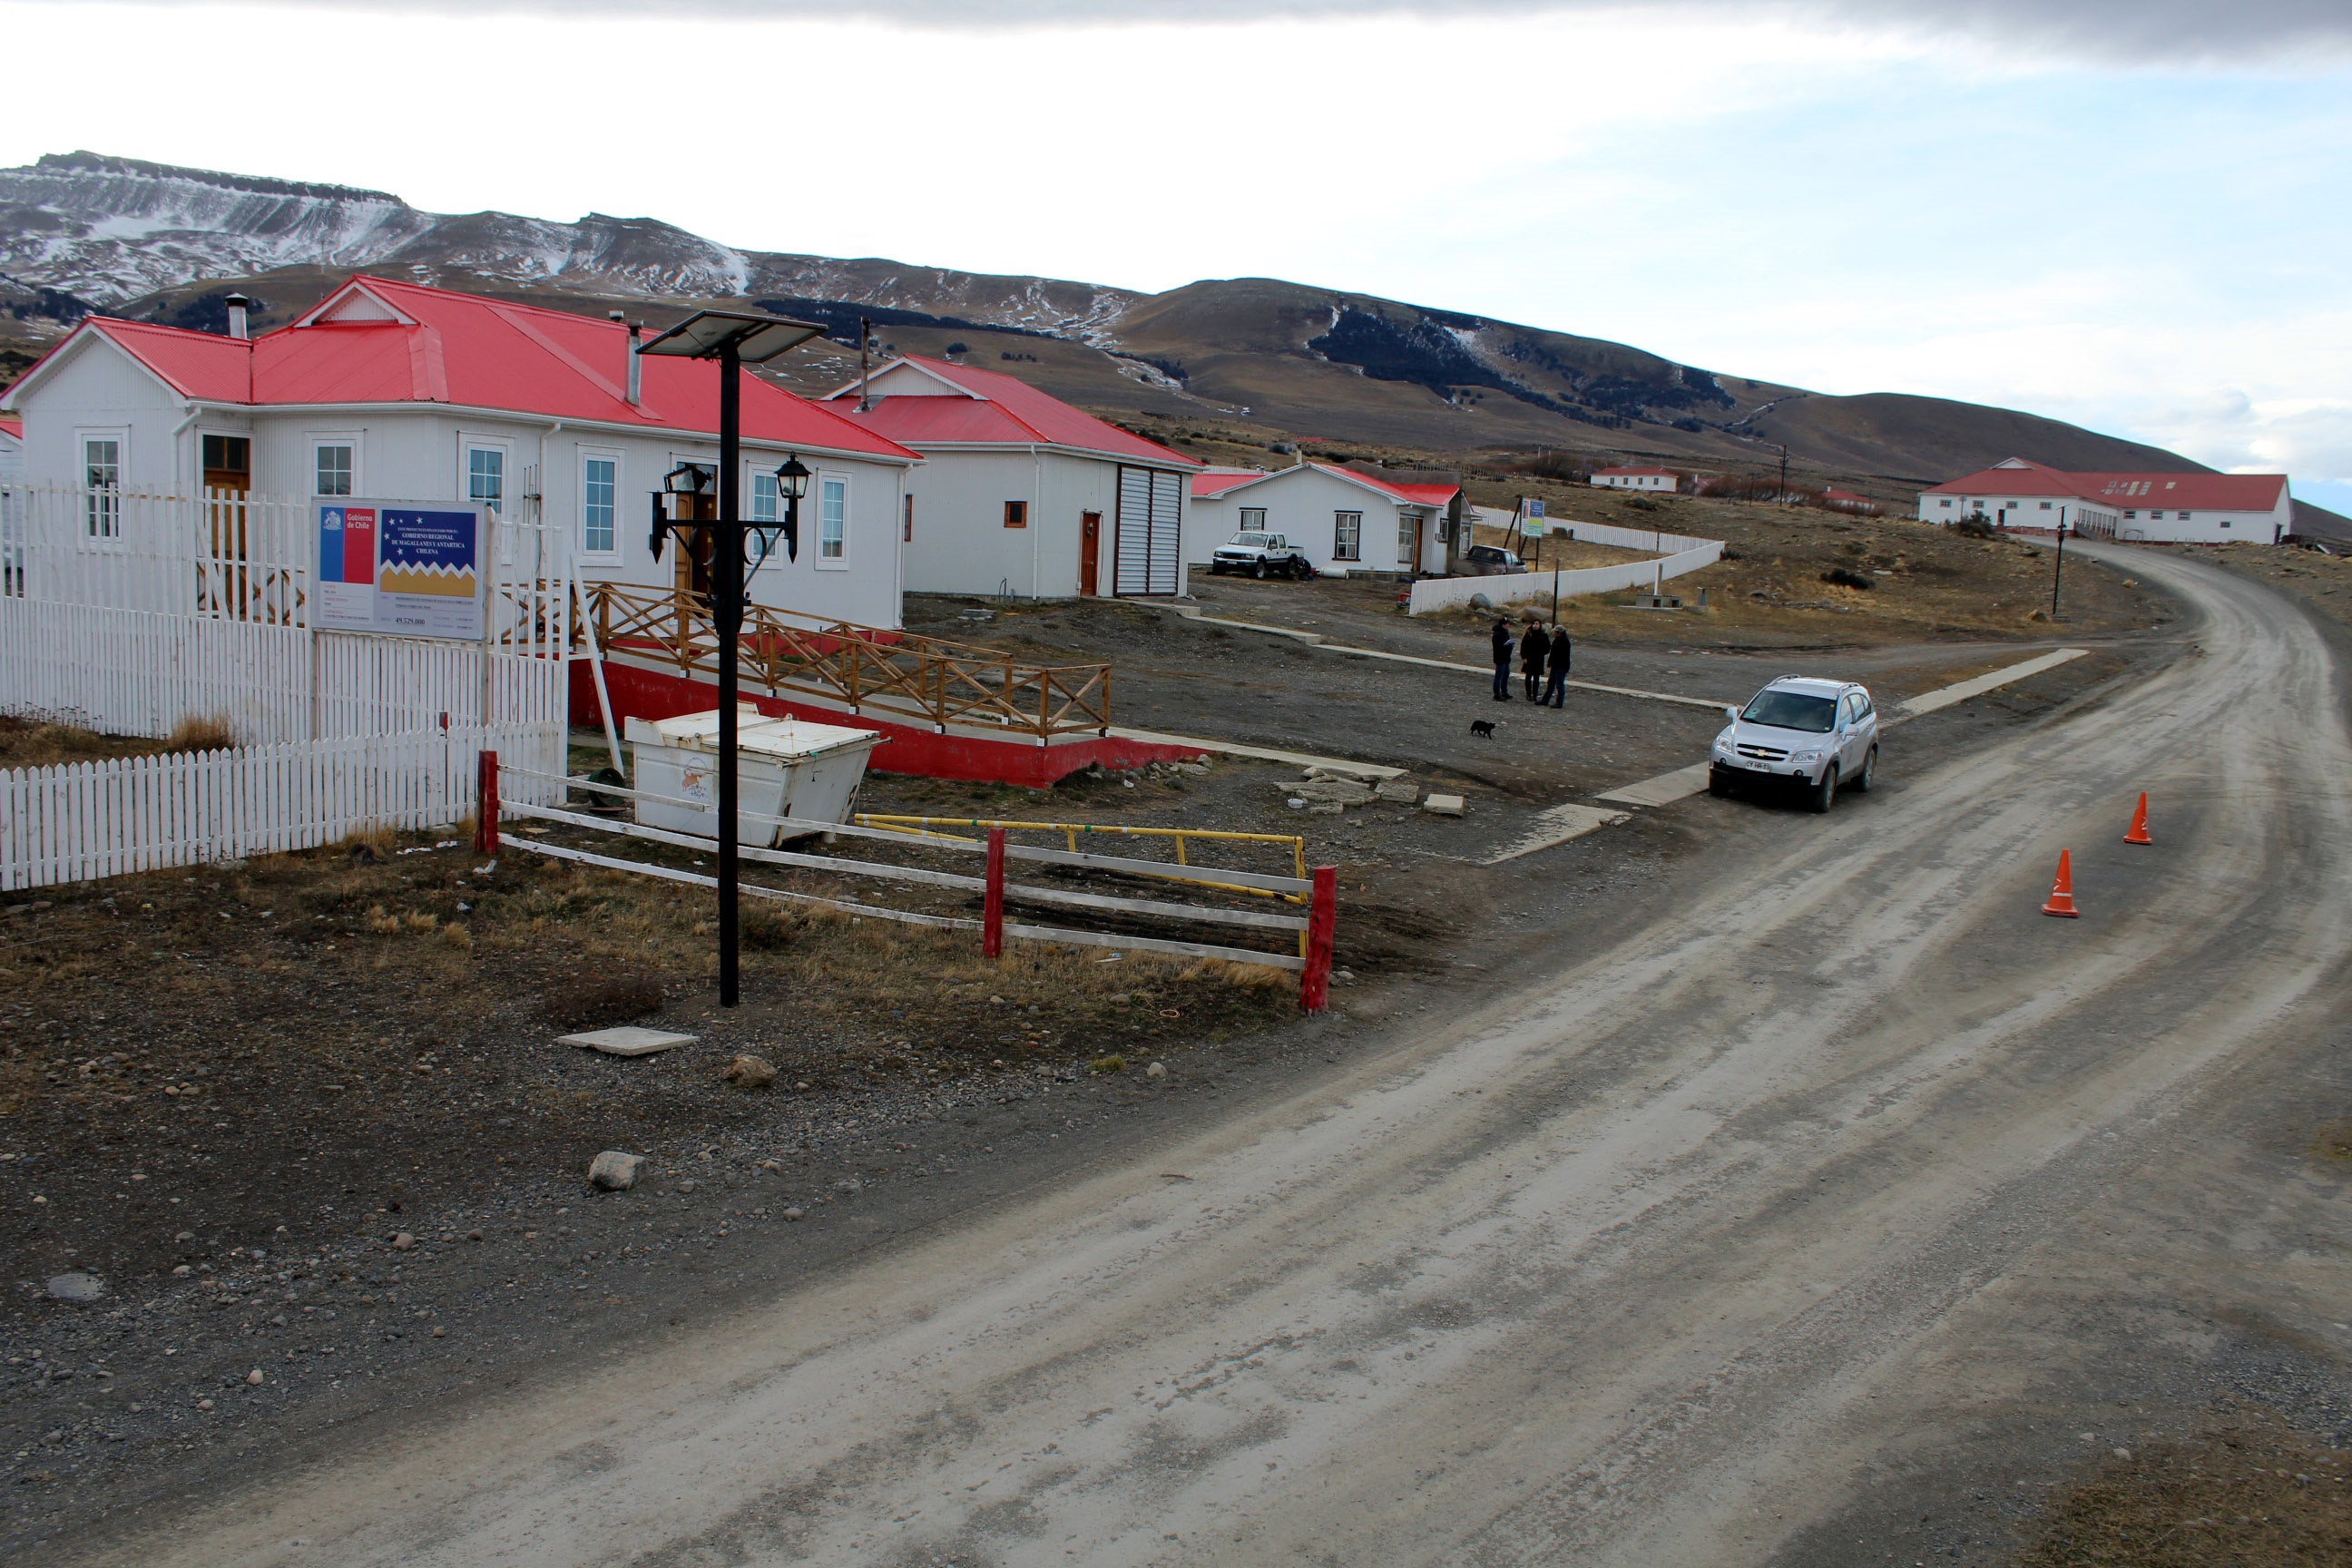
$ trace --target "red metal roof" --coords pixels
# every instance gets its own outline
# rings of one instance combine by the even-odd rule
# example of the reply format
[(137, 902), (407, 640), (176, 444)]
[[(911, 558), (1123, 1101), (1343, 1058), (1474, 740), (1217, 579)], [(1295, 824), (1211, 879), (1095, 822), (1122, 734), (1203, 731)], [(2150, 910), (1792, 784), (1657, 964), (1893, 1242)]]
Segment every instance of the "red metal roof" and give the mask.
[(1926, 493), (1990, 497), (2067, 497), (2107, 507), (2259, 511), (2274, 510), (2284, 499), (2289, 477), (2283, 474), (2232, 474), (2163, 472), (2066, 472), (2041, 464), (2012, 459), (2015, 466), (1999, 466), (1931, 487)]
[(1307, 468), (1360, 484), (1409, 504), (1443, 508), (1459, 492), (1455, 485), (1398, 484), (1350, 468), (1318, 463), (1310, 463), (1268, 471), (1213, 472), (1195, 475), (1192, 492), (1198, 497), (1210, 497)]
[(1191, 492), (1197, 497), (1211, 497), (1241, 485), (1268, 477), (1268, 471), (1251, 469), (1239, 471), (1223, 470), (1203, 471), (1192, 476)]
[(23, 433), (21, 418), (14, 416), (0, 416), (0, 434), (21, 439)]
[[(382, 279), (357, 277), (304, 321), (248, 342), (141, 322), (91, 317), (66, 342), (86, 331), (100, 332), (189, 399), (262, 405), (429, 403), (712, 436), (718, 426), (718, 372), (712, 364), (670, 357), (644, 357), (640, 405), (626, 402), (627, 334), (618, 323)], [(823, 405), (747, 374), (742, 381), (741, 431), (747, 439), (915, 461), (918, 454)], [(360, 289), (407, 320), (340, 321), (327, 318)]]
[[(831, 395), (828, 403), (851, 403), (846, 416), (902, 443), (998, 442), (1020, 445), (1053, 445), (1165, 466), (1196, 468), (1200, 462), (1108, 423), (1008, 374), (919, 356), (903, 356), (897, 362), (916, 365), (968, 395), (963, 398), (942, 395), (884, 395), (865, 414), (855, 412), (856, 384)], [(923, 405), (993, 407), (993, 419), (974, 413), (962, 419)]]

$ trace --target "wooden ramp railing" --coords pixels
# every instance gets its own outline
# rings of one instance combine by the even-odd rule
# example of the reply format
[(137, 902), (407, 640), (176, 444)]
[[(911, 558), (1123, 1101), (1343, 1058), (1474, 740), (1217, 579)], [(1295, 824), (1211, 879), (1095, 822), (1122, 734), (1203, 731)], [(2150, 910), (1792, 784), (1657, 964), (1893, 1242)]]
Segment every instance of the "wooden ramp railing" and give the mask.
[[(1110, 721), (1110, 667), (1107, 664), (1051, 667), (1023, 664), (997, 650), (842, 622), (821, 622), (760, 605), (748, 606), (739, 649), (740, 679), (779, 697), (796, 691), (820, 696), (875, 715), (943, 730), (950, 725), (985, 726), (1034, 737), (1105, 731)], [(600, 649), (671, 667), (687, 678), (716, 679), (720, 644), (709, 605), (698, 595), (605, 583), (580, 584)]]

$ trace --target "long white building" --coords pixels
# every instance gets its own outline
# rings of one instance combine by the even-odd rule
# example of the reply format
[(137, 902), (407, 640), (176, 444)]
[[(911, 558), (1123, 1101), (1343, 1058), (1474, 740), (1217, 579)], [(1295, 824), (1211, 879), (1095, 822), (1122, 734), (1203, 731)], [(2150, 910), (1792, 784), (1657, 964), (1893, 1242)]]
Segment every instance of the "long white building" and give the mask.
[(2294, 528), (2288, 477), (2282, 474), (2224, 474), (2203, 472), (2069, 472), (2015, 457), (1993, 467), (1931, 488), (1920, 494), (1918, 516), (1923, 521), (1948, 524), (1979, 517), (2000, 528), (2053, 533), (2062, 524), (2071, 531), (2121, 541), (2193, 543), (2276, 542)]

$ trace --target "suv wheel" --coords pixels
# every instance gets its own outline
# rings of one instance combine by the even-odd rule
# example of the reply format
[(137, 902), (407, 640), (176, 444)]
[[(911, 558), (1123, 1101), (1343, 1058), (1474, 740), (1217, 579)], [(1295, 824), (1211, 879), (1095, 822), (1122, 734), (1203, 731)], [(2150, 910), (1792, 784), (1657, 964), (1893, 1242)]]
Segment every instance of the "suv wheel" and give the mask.
[(1831, 810), (1835, 799), (1838, 784), (1838, 769), (1834, 763), (1825, 767), (1819, 782), (1809, 790), (1807, 799), (1809, 809), (1815, 814), (1825, 814)]
[(1856, 775), (1845, 787), (1853, 793), (1866, 794), (1871, 788), (1878, 758), (1878, 749), (1874, 743), (1866, 753), (1861, 767)]
[(1716, 798), (1729, 798), (1734, 793), (1733, 781), (1721, 766), (1710, 766), (1708, 786), (1710, 795)]
[(1251, 574), (1254, 578), (1262, 580), (1265, 575), (1265, 564), (1262, 558), (1253, 563)]

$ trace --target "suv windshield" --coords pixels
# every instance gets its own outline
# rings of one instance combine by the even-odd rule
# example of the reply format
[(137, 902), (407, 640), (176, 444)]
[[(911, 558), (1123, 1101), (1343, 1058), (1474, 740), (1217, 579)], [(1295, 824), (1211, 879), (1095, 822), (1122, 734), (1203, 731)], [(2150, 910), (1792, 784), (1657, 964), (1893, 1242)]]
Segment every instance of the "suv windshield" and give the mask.
[(1251, 532), (1243, 532), (1235, 535), (1230, 542), (1230, 546), (1265, 548), (1271, 545), (1271, 536), (1265, 533)]
[(1757, 694), (1740, 716), (1745, 721), (1768, 726), (1806, 732), (1825, 733), (1831, 731), (1837, 705), (1836, 699), (1789, 690), (1769, 689)]

